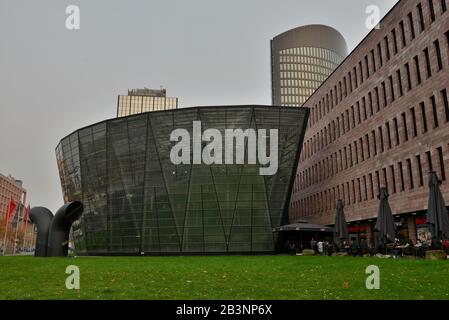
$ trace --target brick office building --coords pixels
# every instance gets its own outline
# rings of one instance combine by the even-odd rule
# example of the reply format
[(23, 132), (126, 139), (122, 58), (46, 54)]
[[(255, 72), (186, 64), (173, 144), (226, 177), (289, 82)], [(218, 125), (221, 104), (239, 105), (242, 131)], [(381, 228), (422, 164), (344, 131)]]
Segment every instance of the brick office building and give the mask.
[(0, 217), (2, 221), (5, 217), (5, 215), (9, 205), (11, 199), (22, 206), (20, 208), (24, 208), (25, 206), (27, 191), (23, 188), (21, 180), (16, 180), (11, 176), (5, 176), (0, 173)]
[(403, 239), (416, 240), (417, 235), (426, 237), (425, 219), (428, 197), (428, 171), (435, 170), (442, 181), (441, 190), (446, 201), (449, 201), (449, 24), (449, 0), (402, 0), (381, 20), (380, 29), (373, 29), (304, 105), (312, 109), (296, 178), (290, 209), (290, 220), (305, 219), (315, 223), (330, 225), (334, 223), (336, 200), (344, 199), (346, 219), (353, 224), (350, 228), (351, 236), (364, 236), (371, 238), (379, 203), (377, 198), (379, 186), (387, 186), (390, 196), (390, 205), (396, 217), (399, 235)]
[[(27, 190), (22, 186), (22, 181), (14, 179), (12, 176), (5, 176), (0, 173), (0, 254), (4, 254), (4, 241), (8, 245), (5, 252), (12, 253), (14, 249), (14, 240), (19, 239), (18, 243), (21, 247), (26, 245), (31, 246), (33, 242), (32, 236), (33, 228), (33, 224), (28, 224), (26, 231), (22, 226), (22, 220), (25, 210), (25, 204), (27, 196)], [(9, 208), (10, 200), (14, 200), (18, 206), (16, 213), (20, 213), (15, 218), (11, 218), (8, 227), (8, 232), (6, 232), (5, 219), (6, 213)], [(22, 229), (22, 232), (19, 234), (15, 231)], [(18, 221), (18, 224), (14, 225), (13, 221)], [(5, 240), (5, 232), (7, 237)], [(25, 231), (25, 235), (22, 233)]]

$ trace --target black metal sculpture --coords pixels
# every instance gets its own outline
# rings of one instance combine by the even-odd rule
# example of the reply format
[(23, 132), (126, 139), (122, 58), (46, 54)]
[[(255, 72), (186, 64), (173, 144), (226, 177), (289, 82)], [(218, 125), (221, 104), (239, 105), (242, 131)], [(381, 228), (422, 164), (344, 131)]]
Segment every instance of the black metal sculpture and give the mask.
[(36, 225), (37, 231), (35, 250), (35, 257), (46, 257), (47, 255), (48, 241), (48, 237), (50, 225), (53, 218), (53, 214), (47, 208), (41, 207), (33, 207), (30, 211), (29, 216), (32, 222), (32, 223)]
[(37, 228), (37, 234), (35, 254), (36, 257), (66, 257), (68, 254), (68, 248), (70, 228), (74, 221), (80, 218), (84, 209), (82, 202), (75, 201), (66, 204), (59, 209), (54, 216), (48, 209), (41, 207), (35, 207), (30, 210), (30, 218)]

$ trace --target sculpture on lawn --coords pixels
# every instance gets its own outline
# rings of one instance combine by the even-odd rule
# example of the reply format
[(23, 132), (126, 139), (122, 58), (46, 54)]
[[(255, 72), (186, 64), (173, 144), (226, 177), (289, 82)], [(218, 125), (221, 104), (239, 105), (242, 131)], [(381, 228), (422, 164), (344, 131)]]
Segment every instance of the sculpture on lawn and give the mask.
[(65, 257), (68, 255), (69, 233), (73, 222), (80, 218), (84, 209), (83, 203), (76, 201), (65, 204), (59, 209), (54, 216), (51, 211), (43, 207), (33, 207), (30, 211), (29, 217), (36, 226), (37, 230), (35, 254), (35, 257)]

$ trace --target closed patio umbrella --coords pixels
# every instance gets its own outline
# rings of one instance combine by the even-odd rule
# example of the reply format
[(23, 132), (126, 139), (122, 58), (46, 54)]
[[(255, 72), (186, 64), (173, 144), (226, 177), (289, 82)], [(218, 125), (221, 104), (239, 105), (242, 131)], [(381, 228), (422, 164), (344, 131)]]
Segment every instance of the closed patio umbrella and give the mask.
[(395, 233), (396, 227), (391, 209), (388, 202), (388, 198), (389, 196), (386, 188), (381, 188), (378, 198), (380, 199), (380, 204), (379, 206), (377, 222), (376, 221), (375, 229), (378, 233), (378, 237), (379, 245), (383, 246), (389, 241), (393, 242), (395, 239)]
[(440, 182), (435, 172), (431, 172), (429, 176), (429, 197), (428, 201), (427, 222), (430, 228), (430, 232), (432, 233), (432, 238), (436, 238), (438, 240), (449, 239), (449, 221), (448, 212), (444, 202), (444, 200), (439, 187)]
[(348, 238), (348, 232), (347, 225), (344, 213), (344, 207), (343, 202), (341, 199), (337, 201), (337, 203), (335, 220), (334, 237), (334, 242), (339, 245), (340, 245), (342, 240), (347, 240)]

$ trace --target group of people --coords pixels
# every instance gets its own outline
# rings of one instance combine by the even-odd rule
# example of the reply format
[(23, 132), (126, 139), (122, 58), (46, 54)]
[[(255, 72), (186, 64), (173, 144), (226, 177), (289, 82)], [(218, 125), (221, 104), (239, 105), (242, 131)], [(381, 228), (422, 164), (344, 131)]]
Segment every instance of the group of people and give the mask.
[[(323, 240), (319, 239), (312, 238), (308, 247), (308, 249), (312, 249), (315, 253), (315, 255), (328, 256), (332, 255), (333, 253), (346, 252), (350, 255), (356, 256), (359, 255), (368, 254), (371, 248), (363, 238), (360, 242), (354, 240), (350, 242), (344, 241), (339, 245), (328, 239)], [(301, 253), (304, 248), (302, 244), (287, 240), (285, 246), (291, 255), (292, 254)]]
[[(403, 241), (402, 242), (398, 239), (381, 245), (377, 245), (372, 241), (368, 242), (365, 238), (361, 238), (359, 242), (356, 238), (353, 238), (349, 241), (343, 240), (339, 245), (328, 239), (323, 240), (312, 238), (308, 247), (314, 251), (315, 255), (328, 256), (332, 255), (334, 253), (347, 253), (348, 256), (360, 256), (382, 254), (387, 254), (395, 257), (408, 255), (409, 256), (424, 257), (427, 250), (444, 250), (449, 256), (449, 240), (440, 241), (434, 238), (432, 241), (422, 241), (418, 239), (415, 244), (411, 240)], [(304, 248), (302, 243), (289, 240), (287, 240), (285, 246), (286, 250), (293, 255), (303, 252)]]
[(410, 240), (406, 241), (406, 244), (402, 243), (397, 239), (392, 243), (387, 244), (386, 251), (394, 256), (402, 255), (403, 256), (411, 256), (424, 257), (426, 251), (431, 250), (444, 250), (449, 256), (449, 242), (447, 239), (442, 241), (434, 238), (430, 241), (421, 241), (419, 238), (415, 244)]
[(349, 256), (362, 256), (373, 253), (374, 244), (372, 241), (368, 243), (363, 237), (360, 241), (360, 242), (354, 238), (349, 242), (345, 240), (344, 240), (339, 247), (339, 252), (347, 252)]
[[(29, 246), (17, 246), (15, 250), (15, 254), (26, 254), (34, 252), (34, 248)], [(2, 245), (0, 245), (0, 254), (1, 256), (4, 252), (4, 246)], [(11, 249), (12, 251), (11, 247), (8, 247), (8, 254)]]
[(313, 238), (312, 239), (310, 243), (310, 247), (304, 248), (304, 247), (301, 242), (296, 242), (289, 240), (286, 241), (285, 247), (289, 252), (289, 253), (293, 255), (298, 253), (302, 253), (304, 249), (313, 249), (316, 255), (332, 255), (332, 253), (337, 252), (334, 243), (328, 240), (318, 240), (318, 241)]

